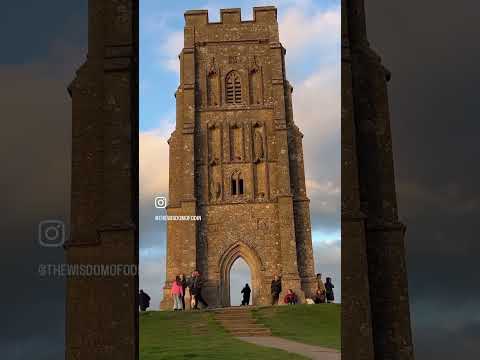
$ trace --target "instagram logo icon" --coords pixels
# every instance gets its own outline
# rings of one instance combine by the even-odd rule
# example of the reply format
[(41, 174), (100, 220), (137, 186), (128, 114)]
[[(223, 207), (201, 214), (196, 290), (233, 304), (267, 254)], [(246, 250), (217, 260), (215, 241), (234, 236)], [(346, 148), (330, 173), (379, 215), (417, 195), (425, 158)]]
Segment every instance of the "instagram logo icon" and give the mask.
[(165, 209), (167, 205), (167, 201), (165, 197), (156, 197), (154, 203), (156, 208)]
[(65, 241), (65, 226), (63, 222), (58, 220), (44, 220), (39, 223), (38, 228), (38, 238), (39, 244), (45, 247), (59, 247), (63, 245)]

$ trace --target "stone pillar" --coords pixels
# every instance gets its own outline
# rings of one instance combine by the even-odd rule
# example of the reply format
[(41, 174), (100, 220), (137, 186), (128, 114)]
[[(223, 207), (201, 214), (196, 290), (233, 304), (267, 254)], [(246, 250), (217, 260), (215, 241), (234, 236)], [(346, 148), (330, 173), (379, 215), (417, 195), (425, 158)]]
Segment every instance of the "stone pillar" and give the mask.
[[(83, 64), (69, 88), (72, 99), (72, 168), (71, 237), (65, 245), (66, 259), (69, 264), (89, 264), (108, 265), (113, 264), (138, 265), (138, 73), (137, 50), (138, 28), (137, 23), (138, 3), (129, 0), (105, 1), (91, 1), (89, 3), (89, 44), (87, 61)], [(80, 359), (138, 359), (138, 276), (115, 276), (69, 277), (66, 282), (66, 343), (65, 358), (69, 360)]]
[[(367, 276), (370, 300), (370, 329), (373, 340), (373, 354), (368, 356), (366, 345), (370, 346), (370, 342), (359, 343), (348, 334), (349, 328), (343, 328), (343, 337), (347, 339), (344, 347), (347, 358), (358, 359), (358, 350), (365, 351), (365, 359), (396, 359), (409, 360), (413, 359), (413, 350), (410, 326), (407, 280), (405, 262), (404, 239), (405, 226), (398, 222), (387, 92), (386, 83), (391, 75), (383, 66), (379, 57), (369, 46), (366, 34), (364, 0), (351, 0), (343, 2), (342, 35), (342, 83), (342, 112), (342, 275), (345, 280), (341, 283), (348, 291), (352, 278), (348, 277), (353, 268), (344, 264), (345, 260), (360, 254), (363, 261), (365, 249), (368, 274), (364, 275), (364, 266), (357, 270), (362, 271), (362, 279)], [(344, 315), (343, 324), (350, 324), (345, 315), (353, 316), (352, 312), (365, 309), (366, 303), (353, 303), (349, 304), (344, 302)], [(353, 170), (357, 166), (358, 182), (343, 184), (344, 172)], [(350, 141), (350, 133), (355, 134), (355, 142)], [(356, 293), (349, 295), (357, 300), (360, 296)], [(359, 197), (360, 206), (357, 213), (357, 193)], [(362, 248), (351, 247), (354, 242)], [(351, 253), (355, 249), (361, 252), (356, 254)]]
[(346, 360), (374, 360), (374, 355), (370, 298), (365, 232), (365, 215), (360, 212), (360, 204), (357, 156), (356, 130), (353, 107), (353, 98), (349, 30), (346, 1), (342, 2), (342, 100), (341, 134), (342, 190), (341, 194), (342, 202), (341, 248), (342, 254), (341, 272), (342, 276), (342, 358)]
[[(180, 56), (181, 61), (181, 78), (180, 89), (176, 92), (177, 110), (177, 121), (175, 134), (170, 144), (170, 159), (175, 165), (170, 167), (170, 192), (173, 196), (173, 201), (167, 208), (167, 214), (172, 216), (179, 215), (197, 216), (197, 209), (195, 172), (195, 129), (196, 125), (195, 112), (195, 60), (194, 37), (194, 26), (187, 25), (184, 31), (184, 48)], [(177, 275), (182, 273), (189, 277), (193, 270), (197, 270), (198, 231), (196, 221), (169, 221), (167, 225), (167, 248), (166, 281), (163, 289), (164, 291), (163, 298), (160, 304), (160, 309), (171, 309), (173, 305), (173, 300), (170, 293), (171, 283)], [(182, 155), (179, 159), (172, 155), (182, 148)]]
[(290, 86), (285, 82), (284, 65), (284, 58), (285, 50), (280, 43), (270, 43), (270, 50), (272, 65), (272, 83), (273, 109), (273, 117), (275, 129), (276, 150), (277, 160), (275, 167), (276, 181), (275, 192), (277, 199), (278, 209), (281, 257), (282, 273), (282, 292), (280, 295), (279, 303), (283, 303), (283, 299), (288, 290), (291, 289), (297, 294), (300, 302), (304, 302), (305, 295), (301, 287), (300, 277), (298, 272), (297, 249), (294, 218), (293, 203), (293, 198), (291, 193), (289, 149), (287, 123), (286, 100), (285, 96), (286, 88)]
[(278, 196), (278, 211), (280, 227), (280, 243), (282, 258), (282, 272), (281, 276), (282, 284), (282, 291), (280, 295), (279, 303), (283, 303), (283, 299), (289, 289), (292, 289), (297, 295), (301, 304), (305, 301), (305, 295), (301, 287), (300, 277), (298, 271), (297, 255), (294, 224), (293, 213), (293, 202), (291, 196)]

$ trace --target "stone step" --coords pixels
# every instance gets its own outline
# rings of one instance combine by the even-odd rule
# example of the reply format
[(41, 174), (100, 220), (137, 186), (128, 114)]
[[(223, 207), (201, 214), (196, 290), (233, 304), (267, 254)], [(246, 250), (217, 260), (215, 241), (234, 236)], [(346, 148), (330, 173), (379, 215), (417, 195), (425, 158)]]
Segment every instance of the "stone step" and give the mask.
[(251, 309), (244, 308), (246, 309), (224, 309), (212, 310), (213, 312), (218, 313), (246, 313), (251, 312)]
[(232, 319), (239, 318), (252, 318), (252, 316), (251, 315), (246, 313), (247, 314), (215, 314), (215, 317), (220, 318), (234, 318)]
[(262, 327), (255, 328), (247, 327), (239, 327), (237, 328), (226, 328), (227, 331), (233, 333), (242, 332), (246, 332), (248, 331), (252, 333), (271, 333), (270, 329)]
[(260, 325), (253, 320), (254, 319), (236, 320), (231, 320), (215, 319), (218, 321), (223, 325), (227, 326), (232, 325), (244, 324), (247, 325)]
[(214, 318), (231, 334), (235, 336), (271, 336), (271, 333), (270, 329), (256, 322), (251, 313), (251, 309), (243, 307), (241, 308), (227, 308), (214, 310)]
[(230, 330), (237, 329), (249, 329), (256, 330), (267, 329), (267, 328), (260, 324), (231, 324), (227, 326), (224, 325), (225, 328)]
[(213, 315), (218, 316), (250, 316), (252, 315), (248, 312), (222, 312), (220, 313), (216, 313)]
[(234, 336), (242, 337), (243, 336), (271, 336), (271, 332), (269, 330), (255, 331), (247, 330), (243, 330), (245, 331), (230, 331), (228, 332)]
[(244, 309), (240, 310), (214, 310), (212, 311), (216, 314), (222, 314), (229, 313), (237, 314), (250, 313), (251, 310), (249, 309), (242, 310)]

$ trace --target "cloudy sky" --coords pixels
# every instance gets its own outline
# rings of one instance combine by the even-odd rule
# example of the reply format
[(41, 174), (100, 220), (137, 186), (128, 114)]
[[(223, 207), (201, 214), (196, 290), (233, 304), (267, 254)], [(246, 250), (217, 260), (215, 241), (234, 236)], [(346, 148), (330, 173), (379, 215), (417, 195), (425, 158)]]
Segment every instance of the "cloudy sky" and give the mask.
[(480, 359), (480, 312), (478, 308), (480, 301), (480, 278), (478, 229), (480, 210), (480, 177), (478, 136), (480, 132), (478, 109), (478, 96), (480, 48), (477, 43), (480, 32), (478, 23), (479, 3), (466, 0), (459, 0), (452, 3), (406, 0), (400, 2), (369, 0), (366, 5), (369, 40), (382, 57), (384, 63), (392, 72), (389, 93), (399, 211), (400, 216), (407, 226), (406, 239), (414, 345), (417, 359)]
[[(311, 200), (311, 214), (316, 270), (332, 277), (337, 289), (337, 297), (340, 298), (340, 68), (340, 0), (281, 0), (267, 2), (277, 7), (281, 42), (287, 50), (286, 62), (288, 79), (293, 84), (294, 119), (304, 134), (304, 149), (308, 196)], [(265, 5), (264, 1), (187, 1), (163, 3), (153, 0), (142, 0), (140, 4), (140, 260), (140, 285), (152, 296), (152, 306), (158, 307), (165, 278), (165, 253), (166, 245), (165, 222), (154, 221), (154, 216), (163, 213), (154, 207), (153, 200), (155, 196), (167, 196), (168, 186), (168, 146), (166, 142), (174, 128), (175, 114), (174, 93), (179, 83), (179, 66), (178, 55), (183, 46), (184, 11), (192, 9), (209, 9), (209, 21), (219, 21), (219, 8), (242, 7), (242, 19), (253, 19), (252, 7)], [(249, 280), (248, 266), (240, 261), (232, 273), (232, 292), (238, 296), (232, 299), (232, 303), (239, 303), (239, 287)]]

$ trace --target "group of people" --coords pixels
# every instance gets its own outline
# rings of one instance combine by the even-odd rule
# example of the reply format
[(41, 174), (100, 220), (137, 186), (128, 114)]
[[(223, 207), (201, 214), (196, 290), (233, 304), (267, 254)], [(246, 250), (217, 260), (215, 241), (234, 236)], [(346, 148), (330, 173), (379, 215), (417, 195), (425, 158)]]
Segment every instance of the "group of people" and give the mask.
[[(272, 279), (271, 286), (272, 306), (278, 304), (280, 296), (280, 294), (282, 291), (282, 283), (280, 277), (277, 275), (275, 275), (273, 281)], [(288, 289), (286, 295), (285, 295), (283, 300), (285, 304), (293, 305), (298, 303), (298, 297), (292, 289)]]
[[(202, 303), (205, 308), (209, 306), (202, 296), (202, 287), (203, 283), (199, 271), (193, 271), (191, 277), (186, 278), (184, 274), (178, 275), (173, 282), (171, 288), (171, 293), (173, 300), (173, 311), (181, 311), (185, 310), (185, 299), (186, 291), (189, 291), (191, 303), (190, 305), (192, 309), (198, 309), (198, 304)], [(141, 289), (138, 295), (139, 299), (138, 300), (140, 311), (146, 311), (150, 304), (150, 296)]]
[[(323, 283), (322, 274), (318, 273), (316, 277), (317, 279), (317, 288), (315, 293), (312, 299), (307, 299), (307, 303), (311, 303), (318, 304), (327, 302), (328, 303), (332, 303), (334, 300), (334, 294), (333, 290), (334, 286), (332, 282), (330, 277), (327, 277), (325, 283)], [(282, 285), (281, 280), (278, 275), (275, 275), (271, 283), (271, 287), (272, 305), (278, 304), (280, 295), (282, 291)], [(294, 305), (298, 303), (298, 297), (292, 289), (288, 289), (286, 294), (283, 300), (285, 304)]]
[(315, 304), (326, 303), (324, 302), (331, 303), (334, 301), (334, 294), (333, 290), (334, 286), (332, 282), (330, 277), (326, 277), (326, 281), (324, 284), (322, 278), (322, 274), (318, 273), (320, 274), (317, 274), (317, 289), (315, 294), (312, 299)]
[(202, 290), (203, 282), (199, 271), (195, 270), (192, 273), (191, 277), (186, 278), (184, 274), (178, 275), (172, 284), (171, 291), (173, 299), (173, 311), (181, 311), (185, 310), (185, 297), (187, 289), (190, 293), (191, 308), (195, 310), (198, 309), (198, 304), (201, 303), (204, 307), (208, 307), (207, 303), (202, 296)]
[[(186, 278), (184, 274), (177, 275), (171, 286), (171, 293), (173, 300), (173, 311), (181, 311), (185, 310), (185, 297), (187, 289), (190, 293), (191, 308), (195, 310), (198, 309), (198, 304), (202, 303), (205, 308), (209, 306), (202, 296), (202, 287), (203, 283), (200, 272), (195, 270), (189, 278)], [(315, 293), (311, 299), (307, 299), (307, 303), (321, 304), (322, 303), (332, 303), (334, 300), (333, 284), (330, 277), (326, 277), (325, 284), (322, 279), (322, 274), (316, 274), (317, 288)], [(271, 289), (272, 305), (278, 304), (282, 288), (282, 282), (279, 276), (275, 275), (271, 283)], [(298, 296), (292, 289), (288, 289), (286, 294), (283, 299), (284, 304), (294, 305), (298, 303)], [(139, 305), (141, 311), (145, 311), (149, 307), (150, 297), (142, 290), (140, 290), (139, 297)], [(248, 282), (241, 292), (243, 296), (241, 306), (248, 306), (250, 302), (251, 289)]]

